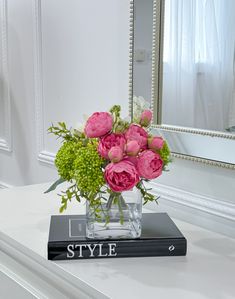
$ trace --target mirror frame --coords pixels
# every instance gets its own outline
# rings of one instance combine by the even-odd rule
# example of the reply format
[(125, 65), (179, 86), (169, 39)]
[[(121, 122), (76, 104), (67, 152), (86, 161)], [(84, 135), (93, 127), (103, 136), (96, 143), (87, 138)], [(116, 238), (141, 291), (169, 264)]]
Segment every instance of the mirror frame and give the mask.
[[(153, 120), (151, 126), (151, 130), (156, 133), (162, 135), (167, 134), (167, 136), (172, 136), (172, 140), (174, 138), (182, 137), (182, 141), (188, 133), (190, 135), (190, 139), (196, 135), (202, 135), (197, 137), (203, 138), (203, 143), (207, 143), (209, 148), (213, 136), (219, 138), (219, 141), (230, 141), (235, 140), (235, 135), (223, 132), (192, 128), (162, 124), (162, 93), (163, 71), (163, 48), (164, 26), (164, 14), (165, 0), (153, 0), (153, 19), (152, 42), (152, 72), (151, 95), (151, 108), (153, 115)], [(129, 85), (129, 107), (130, 115), (132, 118), (133, 112), (133, 70), (134, 48), (134, 0), (130, 0), (130, 46)], [(173, 150), (172, 155), (174, 157), (216, 166), (223, 167), (230, 169), (235, 169), (235, 164), (228, 163), (227, 161), (221, 161), (214, 159), (202, 154), (202, 156), (193, 155), (189, 153), (175, 152)], [(214, 137), (213, 141), (215, 141)]]
[(129, 73), (128, 92), (128, 101), (129, 106), (128, 108), (130, 118), (133, 119), (133, 79), (134, 59), (134, 0), (129, 0)]

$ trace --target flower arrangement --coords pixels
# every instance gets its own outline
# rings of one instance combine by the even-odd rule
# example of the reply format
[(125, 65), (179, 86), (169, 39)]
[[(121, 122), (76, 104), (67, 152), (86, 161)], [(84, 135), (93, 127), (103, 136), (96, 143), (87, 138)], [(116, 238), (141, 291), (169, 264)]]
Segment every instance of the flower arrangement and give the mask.
[(83, 129), (68, 129), (64, 122), (59, 122), (57, 126), (52, 125), (48, 130), (49, 133), (53, 134), (62, 139), (62, 145), (58, 151), (56, 157), (55, 162), (60, 178), (46, 192), (53, 190), (61, 183), (68, 180), (71, 184), (67, 189), (60, 194), (61, 198), (61, 203), (60, 212), (63, 212), (67, 207), (68, 202), (75, 198), (79, 203), (83, 197), (95, 208), (98, 215), (102, 201), (105, 200), (104, 193), (109, 193), (112, 200), (118, 194), (124, 191), (130, 190), (135, 187), (139, 189), (144, 200), (144, 204), (150, 201), (156, 201), (157, 199), (145, 186), (145, 182), (160, 176), (170, 161), (170, 152), (166, 142), (161, 136), (154, 136), (149, 133), (149, 127), (152, 117), (152, 112), (143, 105), (137, 100), (134, 101), (136, 107), (134, 115), (133, 121), (128, 121), (121, 118), (120, 113), (121, 108), (117, 105), (113, 106), (109, 112), (95, 112), (88, 118)]

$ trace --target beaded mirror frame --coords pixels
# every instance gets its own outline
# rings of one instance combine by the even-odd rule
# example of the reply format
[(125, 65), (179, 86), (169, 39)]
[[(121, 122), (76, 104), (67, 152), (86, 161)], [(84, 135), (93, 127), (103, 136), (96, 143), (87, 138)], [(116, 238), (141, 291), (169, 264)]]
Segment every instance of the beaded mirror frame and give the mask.
[[(152, 45), (152, 72), (151, 95), (151, 108), (153, 115), (153, 120), (151, 126), (153, 133), (162, 135), (169, 143), (173, 157), (179, 158), (230, 169), (235, 169), (235, 134), (192, 128), (162, 124), (162, 88), (163, 66), (163, 48), (164, 26), (164, 12), (165, 0), (153, 0), (153, 8)], [(133, 83), (134, 61), (134, 4), (135, 0), (130, 0), (130, 15), (129, 30), (130, 34), (129, 45), (129, 111), (131, 118), (133, 115)]]

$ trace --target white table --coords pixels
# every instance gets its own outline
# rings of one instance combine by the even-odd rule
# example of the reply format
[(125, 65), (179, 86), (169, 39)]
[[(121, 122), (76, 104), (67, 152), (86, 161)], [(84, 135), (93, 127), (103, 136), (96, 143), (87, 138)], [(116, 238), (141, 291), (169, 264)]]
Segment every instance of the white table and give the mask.
[[(235, 240), (174, 219), (175, 222), (188, 240), (188, 253), (186, 257), (161, 257), (110, 259), (96, 259), (52, 262), (47, 260), (47, 244), (50, 215), (58, 213), (59, 199), (55, 192), (47, 194), (42, 194), (50, 184), (41, 184), (4, 190), (0, 191), (0, 298), (6, 299), (35, 298), (124, 298), (130, 298), (191, 299), (235, 299)], [(75, 214), (84, 213), (85, 207), (74, 202), (67, 210), (66, 214)]]

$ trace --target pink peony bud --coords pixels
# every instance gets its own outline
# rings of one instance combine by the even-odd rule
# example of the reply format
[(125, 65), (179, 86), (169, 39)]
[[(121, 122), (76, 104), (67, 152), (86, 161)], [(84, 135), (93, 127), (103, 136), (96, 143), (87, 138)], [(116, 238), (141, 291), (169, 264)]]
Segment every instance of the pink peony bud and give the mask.
[(163, 145), (164, 145), (164, 141), (162, 137), (152, 137), (148, 138), (148, 147), (153, 150), (157, 150), (162, 149)]
[(147, 127), (150, 123), (152, 118), (152, 112), (149, 110), (144, 110), (141, 115), (140, 120), (140, 125), (143, 126)]
[(126, 154), (129, 156), (136, 156), (140, 150), (140, 146), (139, 144), (136, 140), (132, 140), (132, 141), (127, 142), (126, 147)]
[(116, 163), (122, 160), (123, 156), (123, 149), (119, 146), (115, 146), (113, 147), (109, 150), (108, 155), (109, 159), (113, 162)]

